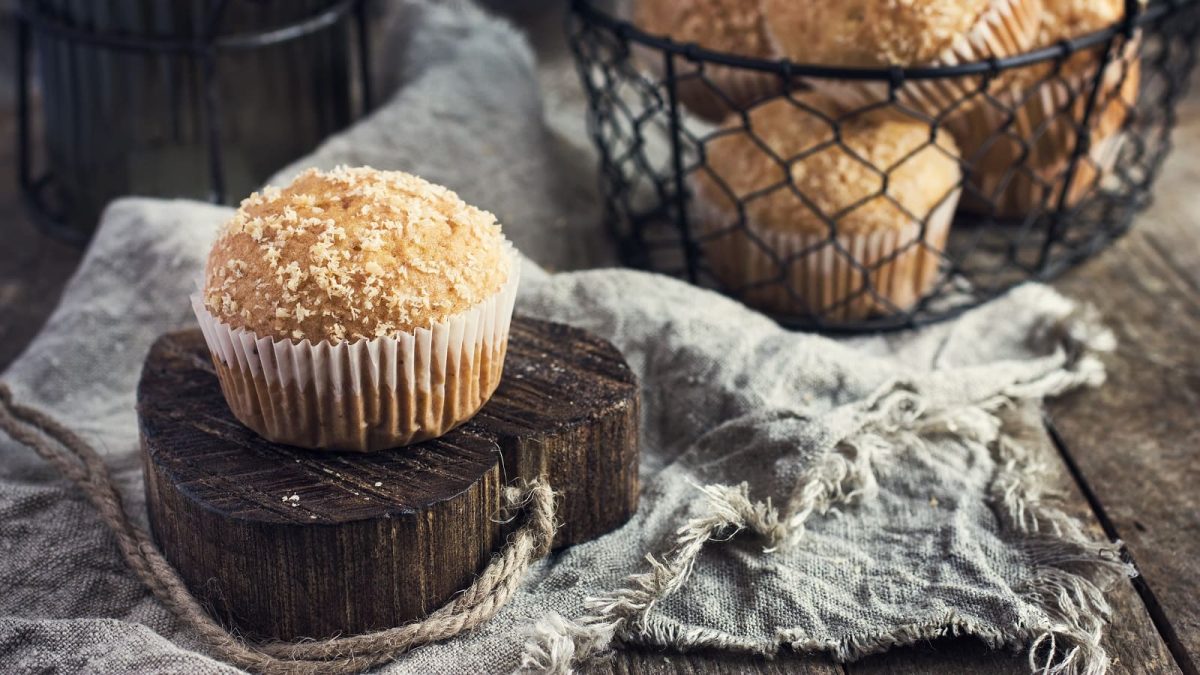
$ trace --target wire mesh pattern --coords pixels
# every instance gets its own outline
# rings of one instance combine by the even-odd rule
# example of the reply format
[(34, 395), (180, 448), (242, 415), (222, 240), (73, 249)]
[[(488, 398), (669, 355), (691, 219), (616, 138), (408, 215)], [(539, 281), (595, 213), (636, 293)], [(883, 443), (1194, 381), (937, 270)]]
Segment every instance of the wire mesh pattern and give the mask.
[(1125, 20), (1107, 29), (1005, 59), (930, 68), (847, 69), (741, 57), (649, 34), (591, 0), (574, 0), (568, 33), (589, 102), (589, 127), (601, 159), (601, 182), (608, 222), (626, 264), (672, 274), (743, 300), (789, 326), (841, 332), (910, 327), (952, 316), (1029, 279), (1050, 279), (1100, 250), (1124, 232), (1151, 197), (1150, 189), (1170, 145), (1170, 133), (1194, 63), (1200, 1), (1127, 3)]

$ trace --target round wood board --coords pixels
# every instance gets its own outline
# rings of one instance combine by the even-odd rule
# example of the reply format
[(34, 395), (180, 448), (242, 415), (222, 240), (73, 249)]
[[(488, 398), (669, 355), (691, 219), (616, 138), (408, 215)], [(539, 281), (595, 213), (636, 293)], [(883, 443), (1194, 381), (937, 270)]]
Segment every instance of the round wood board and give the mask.
[(541, 478), (559, 492), (556, 548), (593, 539), (623, 524), (637, 508), (639, 390), (633, 375), (613, 345), (575, 328), (517, 317), (513, 324), (502, 382), (493, 398), (474, 419), (439, 439), (374, 454), (318, 452), (267, 442), (239, 423), (224, 402), (207, 348), (198, 330), (163, 335), (150, 349), (137, 391), (149, 520), (160, 547), (194, 593), (203, 598), (218, 617), (254, 638), (318, 638), (382, 629), (420, 618), (469, 584), (503, 542), (508, 526), (498, 522), (502, 488), (512, 480)]

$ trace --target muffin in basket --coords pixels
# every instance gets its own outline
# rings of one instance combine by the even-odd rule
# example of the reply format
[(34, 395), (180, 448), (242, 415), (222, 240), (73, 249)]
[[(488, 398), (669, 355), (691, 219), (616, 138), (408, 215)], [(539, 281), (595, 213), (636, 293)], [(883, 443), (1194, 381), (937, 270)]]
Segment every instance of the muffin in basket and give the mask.
[[(768, 40), (759, 0), (635, 0), (632, 19), (635, 25), (650, 34), (666, 36), (679, 42), (694, 43), (714, 51), (756, 58), (772, 58), (774, 53)], [(779, 90), (781, 81), (774, 75), (709, 63), (700, 68), (686, 59), (677, 58), (674, 65), (678, 94), (681, 102), (692, 112), (710, 120), (719, 121), (728, 113), (742, 108)], [(642, 66), (659, 78), (666, 76), (662, 53), (635, 46), (634, 52)]]
[(245, 199), (232, 219), (221, 228), (208, 259), (202, 291), (192, 299), (225, 396), (236, 418), (268, 440), (309, 448), (366, 452), (395, 447), (438, 436), (472, 416), (496, 390), (502, 372), (520, 262), (492, 215), (466, 204), (452, 192), (408, 174), (361, 168), (341, 168), (328, 172), (308, 170), (284, 188), (268, 188)]
[[(951, 128), (962, 148), (964, 160), (971, 167), (968, 178), (971, 186), (963, 200), (965, 210), (1012, 219), (1056, 208), (1074, 206), (1085, 197), (1112, 168), (1121, 147), (1123, 125), (1137, 100), (1140, 79), (1139, 36), (1129, 40), (1119, 37), (1110, 62), (1103, 67), (1094, 110), (1084, 130), (1085, 112), (1104, 54), (1104, 44), (1079, 51), (1064, 60), (1037, 64), (1010, 71), (1003, 88), (994, 94), (994, 102), (977, 107), (951, 122)], [(1046, 0), (1036, 46), (1047, 46), (1109, 27), (1123, 20), (1125, 8), (1123, 0)], [(1088, 147), (1064, 191), (1077, 144), (1086, 135)]]
[(745, 128), (739, 115), (730, 118), (705, 146), (706, 164), (691, 175), (693, 221), (704, 260), (721, 284), (752, 306), (779, 314), (817, 317), (827, 322), (849, 321), (906, 310), (915, 305), (938, 279), (940, 262), (961, 187), (956, 145), (947, 133), (934, 133), (928, 124), (882, 116), (854, 116), (837, 122), (840, 133), (835, 135), (827, 105), (810, 96), (797, 103), (780, 98), (752, 110)]
[[(928, 0), (900, 2), (893, 0), (762, 0), (768, 35), (777, 52), (796, 62), (860, 68), (902, 66), (949, 66), (1014, 55), (1027, 49), (1036, 36), (1043, 0)], [(909, 81), (898, 93), (899, 103), (929, 116), (948, 116), (977, 104), (982, 83), (980, 76)], [(888, 86), (885, 82), (811, 78), (805, 82), (847, 111), (888, 101)]]

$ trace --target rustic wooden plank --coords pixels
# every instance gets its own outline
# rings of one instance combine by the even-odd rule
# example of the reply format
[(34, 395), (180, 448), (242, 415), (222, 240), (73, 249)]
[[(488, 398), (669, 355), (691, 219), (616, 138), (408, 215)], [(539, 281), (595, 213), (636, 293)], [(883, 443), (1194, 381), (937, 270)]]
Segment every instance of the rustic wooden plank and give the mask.
[(1180, 667), (1189, 675), (1200, 673), (1200, 487), (1200, 346), (1200, 230), (1195, 226), (1200, 200), (1195, 181), (1200, 174), (1200, 157), (1188, 150), (1200, 144), (1200, 97), (1191, 96), (1181, 106), (1175, 140), (1179, 149), (1169, 157), (1155, 190), (1155, 201), (1123, 242), (1056, 284), (1065, 293), (1094, 304), (1120, 341), (1116, 353), (1106, 360), (1110, 380), (1101, 390), (1068, 397), (1049, 406), (1051, 420), (1111, 534), (1122, 539), (1145, 577), (1139, 584), (1141, 594)]
[(1159, 624), (1185, 673), (1194, 674), (1200, 661), (1200, 489), (1200, 419), (1197, 415), (1200, 393), (1200, 294), (1179, 270), (1200, 264), (1200, 241), (1177, 247), (1164, 244), (1158, 233), (1171, 222), (1146, 219), (1143, 231), (1135, 231), (1116, 249), (1062, 284), (1064, 291), (1096, 303), (1121, 342), (1115, 355), (1108, 359), (1109, 383), (1099, 391), (1067, 397), (1051, 406), (1051, 418), (1082, 477), (1094, 495), (1113, 535), (1122, 538), (1145, 576), (1144, 597), (1150, 609), (1160, 615)]
[(198, 330), (165, 335), (151, 348), (137, 392), (150, 523), (157, 540), (188, 585), (229, 622), (251, 636), (289, 639), (358, 633), (394, 626), (425, 615), (471, 582), (503, 540), (501, 488), (513, 479), (542, 479), (561, 492), (562, 544), (598, 537), (623, 523), (637, 509), (638, 385), (615, 347), (578, 329), (517, 317), (513, 323), (504, 381), (479, 415), (443, 437), (391, 451), (363, 454), (317, 452), (265, 441), (235, 420), (222, 396), (207, 348)]
[(636, 511), (639, 493), (638, 485), (640, 393), (635, 377), (618, 351), (610, 344), (576, 328), (519, 317), (513, 324), (508, 359), (498, 393), (471, 422), (471, 426), (495, 434), (503, 453), (502, 468), (509, 477), (542, 478), (559, 493), (558, 514), (561, 525), (555, 537), (555, 548), (592, 539), (625, 523)]
[(405, 450), (354, 456), (306, 451), (265, 441), (236, 421), (221, 395), (211, 360), (197, 330), (163, 336), (150, 351), (137, 392), (149, 521), (160, 547), (191, 589), (206, 601), (219, 617), (251, 636), (291, 639), (378, 630), (420, 617), (469, 584), (501, 541), (502, 531), (496, 519), (503, 487), (495, 439), (461, 430)]
[(847, 665), (846, 674), (899, 675), (930, 675), (968, 673), (975, 675), (1027, 675), (1029, 671), (1027, 657), (1022, 651), (991, 650), (981, 641), (969, 638), (947, 638), (907, 647), (894, 649), (882, 654), (874, 655), (856, 663)]

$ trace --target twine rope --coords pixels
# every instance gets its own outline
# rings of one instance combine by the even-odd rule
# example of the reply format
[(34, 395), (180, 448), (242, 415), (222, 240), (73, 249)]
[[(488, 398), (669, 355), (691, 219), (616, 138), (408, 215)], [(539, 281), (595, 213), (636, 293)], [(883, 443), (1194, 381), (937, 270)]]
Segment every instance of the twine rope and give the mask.
[(214, 655), (238, 667), (265, 674), (356, 673), (388, 662), (414, 648), (453, 637), (482, 625), (496, 614), (516, 590), (532, 563), (549, 553), (555, 532), (555, 495), (549, 486), (536, 480), (525, 486), (505, 489), (506, 506), (511, 510), (524, 510), (526, 520), (471, 585), (423, 620), (380, 631), (354, 636), (292, 643), (275, 641), (252, 644), (231, 633), (208, 614), (146, 532), (131, 521), (108, 468), (99, 454), (80, 436), (43, 412), (14, 402), (10, 388), (0, 382), (0, 429), (14, 440), (30, 448), (80, 488), (113, 533), (122, 556), (138, 578), (175, 617), (197, 634)]

